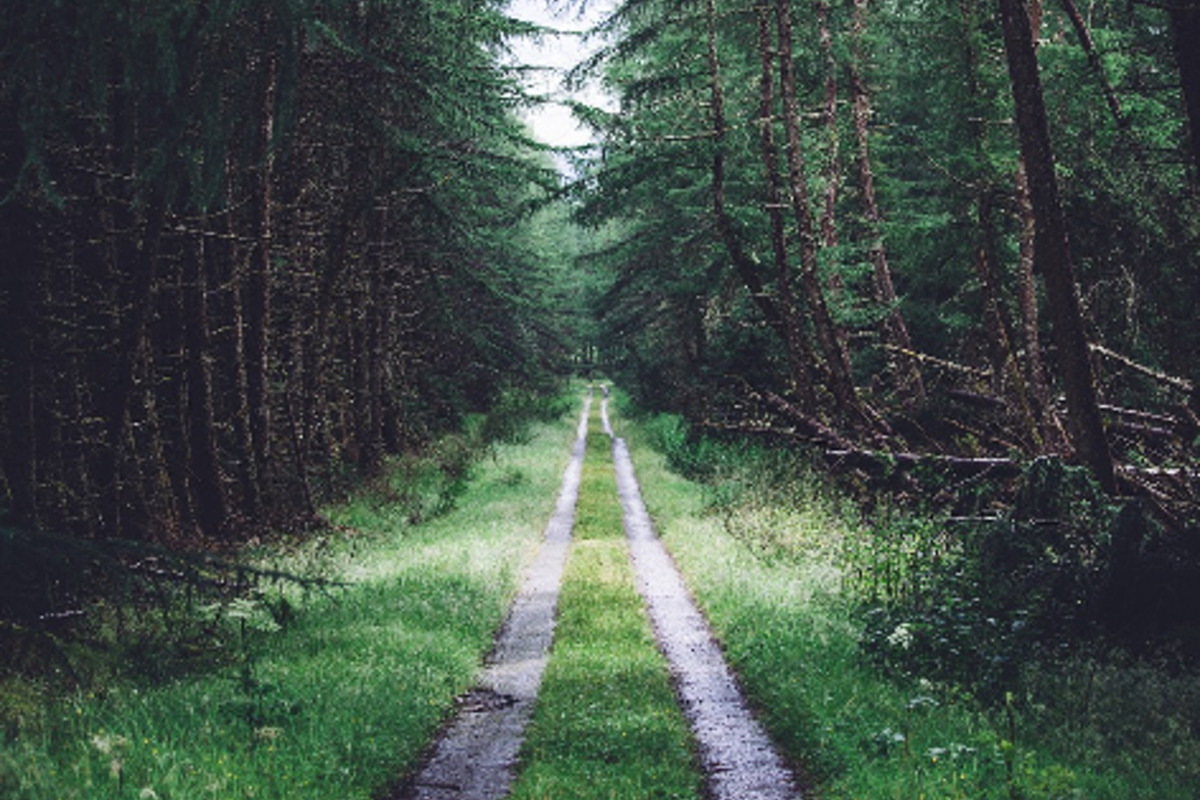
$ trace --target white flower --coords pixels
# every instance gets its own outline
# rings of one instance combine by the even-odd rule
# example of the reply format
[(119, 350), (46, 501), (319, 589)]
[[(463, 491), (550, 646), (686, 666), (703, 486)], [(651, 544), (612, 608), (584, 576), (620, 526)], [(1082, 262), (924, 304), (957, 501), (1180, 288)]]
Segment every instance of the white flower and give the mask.
[(894, 647), (898, 647), (906, 650), (910, 648), (913, 642), (914, 638), (908, 623), (901, 623), (888, 635), (887, 640), (890, 645)]
[(94, 734), (91, 739), (92, 747), (100, 753), (106, 755), (112, 753), (115, 749), (119, 749), (128, 745), (129, 741), (124, 736), (113, 734), (102, 733)]

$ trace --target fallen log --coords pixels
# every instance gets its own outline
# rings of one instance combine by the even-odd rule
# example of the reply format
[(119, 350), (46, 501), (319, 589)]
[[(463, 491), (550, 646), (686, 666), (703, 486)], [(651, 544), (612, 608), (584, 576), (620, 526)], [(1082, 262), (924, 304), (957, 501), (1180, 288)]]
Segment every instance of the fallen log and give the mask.
[(882, 469), (892, 466), (907, 470), (920, 466), (932, 465), (946, 467), (958, 472), (979, 473), (993, 471), (1000, 477), (1012, 477), (1020, 474), (1022, 464), (1010, 458), (1000, 457), (969, 457), (923, 454), (904, 452), (872, 451), (857, 449), (834, 449), (825, 451), (826, 458), (836, 463), (864, 469)]
[(948, 389), (943, 392), (948, 398), (968, 404), (984, 408), (1001, 410), (1007, 407), (1007, 402), (1002, 398), (959, 389)]
[(992, 373), (991, 369), (982, 369), (960, 364), (909, 349), (886, 343), (882, 345), (884, 349), (907, 358), (945, 370), (967, 374), (980, 378), (990, 379)]
[(768, 390), (757, 391), (753, 392), (770, 408), (785, 417), (796, 426), (796, 433), (818, 444), (841, 449), (854, 449), (854, 445), (831, 428), (794, 405), (782, 397)]
[(1176, 377), (1138, 363), (1126, 356), (1096, 343), (1090, 343), (1089, 347), (1092, 352), (1121, 364), (1130, 369), (1174, 388), (1188, 395), (1193, 395), (1196, 390), (1195, 384), (1187, 379)]
[(1140, 410), (1127, 408), (1101, 403), (1098, 407), (1103, 413), (1137, 420), (1147, 423), (1153, 423), (1165, 426), (1174, 426), (1180, 423), (1176, 417), (1164, 414), (1148, 412)]
[(1151, 425), (1119, 420), (1110, 420), (1106, 426), (1109, 431), (1138, 437), (1164, 439), (1173, 439), (1176, 435), (1174, 430)]

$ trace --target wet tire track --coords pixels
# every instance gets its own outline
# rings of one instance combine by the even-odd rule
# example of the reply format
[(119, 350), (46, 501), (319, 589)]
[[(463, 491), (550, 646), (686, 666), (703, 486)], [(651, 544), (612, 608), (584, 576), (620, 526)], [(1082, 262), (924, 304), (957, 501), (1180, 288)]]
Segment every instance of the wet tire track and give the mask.
[(521, 588), (488, 658), (478, 686), (459, 699), (458, 713), (438, 740), (427, 762), (395, 800), (497, 800), (507, 795), (513, 781), (518, 752), (538, 693), (552, 641), (558, 596), (575, 516), (592, 396), (585, 400), (570, 463), (566, 469), (555, 512), (548, 523), (538, 555), (525, 574)]
[(668, 662), (686, 715), (693, 728), (711, 796), (716, 800), (787, 800), (801, 797), (793, 776), (752, 713), (716, 643), (707, 622), (696, 607), (675, 564), (656, 535), (643, 503), (626, 442), (614, 435), (607, 415), (607, 395), (602, 405), (603, 430), (613, 437), (613, 455), (626, 532), (639, 588), (646, 601), (653, 628)]

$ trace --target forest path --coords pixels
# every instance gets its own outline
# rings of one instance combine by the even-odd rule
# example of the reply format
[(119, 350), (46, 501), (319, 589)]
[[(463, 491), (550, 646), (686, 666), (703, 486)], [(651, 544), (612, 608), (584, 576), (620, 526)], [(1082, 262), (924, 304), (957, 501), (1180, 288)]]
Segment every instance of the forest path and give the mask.
[[(679, 700), (693, 733), (710, 797), (714, 800), (786, 800), (800, 797), (794, 778), (752, 713), (705, 619), (693, 601), (674, 562), (655, 533), (643, 502), (626, 442), (615, 435), (608, 414), (607, 391), (600, 410), (604, 431), (611, 439), (617, 486), (630, 557), (658, 645), (666, 658)], [(553, 640), (557, 602), (574, 523), (592, 396), (589, 392), (578, 427), (572, 458), (566, 471), (555, 512), (548, 525), (543, 542), (486, 663), (477, 688), (460, 698), (458, 713), (435, 744), (428, 760), (397, 797), (407, 800), (501, 800), (512, 788), (525, 729), (532, 716)]]
[(644, 598), (659, 646), (667, 659), (680, 701), (695, 737), (710, 796), (717, 800), (783, 800), (800, 797), (793, 776), (751, 711), (703, 615), (695, 605), (679, 571), (655, 531), (643, 502), (626, 442), (615, 435), (607, 415), (607, 396), (601, 405), (604, 429), (613, 439), (613, 455), (624, 524), (640, 592)]
[(507, 795), (513, 781), (518, 752), (540, 688), (553, 638), (556, 607), (574, 522), (592, 398), (590, 392), (584, 404), (571, 459), (565, 472), (555, 511), (547, 526), (539, 552), (525, 574), (521, 588), (488, 658), (477, 687), (459, 699), (458, 714), (440, 736), (424, 766), (398, 796), (407, 800), (496, 800)]

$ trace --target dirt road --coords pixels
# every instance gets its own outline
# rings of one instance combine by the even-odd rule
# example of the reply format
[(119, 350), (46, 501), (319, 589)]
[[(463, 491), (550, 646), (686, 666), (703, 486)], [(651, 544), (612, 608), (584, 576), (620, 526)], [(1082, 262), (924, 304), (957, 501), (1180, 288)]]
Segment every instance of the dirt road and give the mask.
[[(409, 800), (499, 800), (507, 795), (519, 766), (517, 757), (551, 650), (558, 593), (570, 543), (592, 398), (589, 392), (580, 420), (572, 458), (566, 472), (555, 513), (548, 524), (539, 554), (527, 572), (520, 593), (486, 663), (477, 688), (460, 699), (458, 712), (432, 749), (430, 758), (398, 798)], [(747, 705), (701, 612), (697, 609), (675, 565), (656, 535), (643, 503), (626, 443), (614, 434), (607, 412), (608, 394), (606, 390), (601, 413), (605, 433), (612, 437), (618, 490), (631, 557), (659, 646), (669, 663), (680, 701), (692, 728), (710, 796), (717, 800), (781, 800), (800, 797), (792, 776)]]

